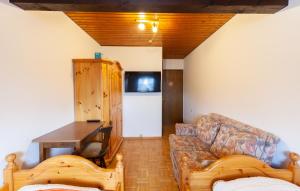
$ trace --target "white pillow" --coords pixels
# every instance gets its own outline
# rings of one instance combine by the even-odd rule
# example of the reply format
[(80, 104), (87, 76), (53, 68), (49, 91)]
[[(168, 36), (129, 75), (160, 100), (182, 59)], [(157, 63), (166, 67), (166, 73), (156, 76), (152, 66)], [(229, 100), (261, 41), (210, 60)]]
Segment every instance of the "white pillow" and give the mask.
[(97, 188), (85, 187), (80, 187), (67, 185), (57, 184), (36, 184), (34, 185), (28, 185), (21, 188), (17, 191), (36, 191), (40, 190), (57, 189), (75, 190), (78, 191), (102, 191)]
[(253, 177), (249, 178), (241, 178), (229, 181), (216, 181), (213, 186), (213, 191), (300, 191), (300, 187), (287, 181), (282, 180), (273, 178), (263, 177)]

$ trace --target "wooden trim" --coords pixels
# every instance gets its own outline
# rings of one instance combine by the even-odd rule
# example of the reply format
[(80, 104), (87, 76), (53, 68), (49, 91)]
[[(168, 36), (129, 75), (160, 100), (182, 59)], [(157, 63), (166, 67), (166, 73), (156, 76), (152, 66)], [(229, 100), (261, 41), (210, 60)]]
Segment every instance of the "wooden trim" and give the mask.
[(288, 169), (275, 169), (271, 167), (265, 163), (255, 158), (243, 155), (234, 155), (222, 158), (218, 160), (206, 168), (200, 171), (196, 171), (189, 173), (185, 171), (182, 178), (183, 181), (181, 186), (182, 190), (187, 190), (194, 191), (198, 190), (205, 191), (211, 191), (213, 183), (218, 180), (232, 180), (237, 178), (246, 177), (253, 177), (257, 176), (270, 177), (285, 180), (291, 182), (295, 184), (300, 185), (300, 181), (299, 177), (300, 169), (297, 163), (300, 159), (299, 155), (295, 153), (291, 153), (290, 156), (291, 161)]
[(84, 62), (93, 63), (101, 63), (102, 61), (102, 59), (72, 59), (73, 63), (80, 63)]
[(118, 67), (120, 71), (123, 71), (123, 69), (121, 65), (118, 61), (115, 61), (115, 63)]
[(118, 61), (115, 61), (103, 58), (104, 59), (72, 59), (72, 60), (74, 64), (79, 63), (85, 63), (83, 62), (92, 63), (103, 63), (112, 64), (110, 65), (116, 64), (118, 68), (122, 71), (123, 69), (121, 65)]
[(124, 137), (125, 140), (153, 140), (162, 139), (162, 137)]
[(124, 168), (121, 155), (117, 155), (117, 167), (114, 169), (103, 169), (99, 167), (90, 161), (79, 156), (71, 155), (67, 155), (57, 156), (44, 161), (32, 169), (24, 170), (19, 170), (15, 162), (16, 158), (16, 154), (11, 154), (6, 157), (7, 166), (4, 170), (4, 187), (9, 188), (5, 191), (15, 191), (23, 186), (33, 184), (45, 184), (50, 183), (55, 184), (64, 184), (78, 186), (83, 186), (98, 187), (105, 190), (115, 190), (124, 191)]
[(186, 0), (154, 0), (132, 1), (114, 0), (112, 3), (112, 0), (65, 0), (61, 1), (53, 0), (11, 0), (9, 1), (25, 10), (33, 10), (56, 11), (72, 11), (105, 12), (139, 12), (170, 13), (274, 13), (287, 6), (288, 4), (288, 0), (267, 0), (253, 1), (237, 0), (233, 1), (227, 0), (202, 1)]

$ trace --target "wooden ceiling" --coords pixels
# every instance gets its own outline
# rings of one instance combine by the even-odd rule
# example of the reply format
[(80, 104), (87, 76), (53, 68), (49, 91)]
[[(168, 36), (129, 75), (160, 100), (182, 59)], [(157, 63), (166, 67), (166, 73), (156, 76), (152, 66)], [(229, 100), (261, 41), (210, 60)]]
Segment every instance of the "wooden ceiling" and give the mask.
[(183, 58), (189, 54), (194, 49), (222, 26), (234, 16), (234, 14), (212, 14), (192, 13), (174, 13), (144, 14), (145, 19), (153, 19), (158, 16), (159, 22), (159, 29), (158, 33), (153, 33), (151, 30), (151, 25), (146, 25), (146, 29), (142, 31), (138, 29), (136, 19), (142, 18), (140, 13), (117, 13), (83, 12), (66, 12), (67, 15), (102, 46), (163, 46), (163, 58), (167, 59)]
[[(163, 46), (163, 58), (183, 58), (229, 20), (237, 13), (275, 13), (288, 5), (289, 0), (129, 0), (48, 0), (10, 0), (10, 2), (25, 10), (64, 11), (76, 23), (101, 45), (108, 46)], [(159, 31), (156, 35), (152, 33), (149, 25), (145, 31), (139, 31), (137, 27), (136, 18), (138, 20), (140, 11), (150, 13), (145, 15), (147, 19), (153, 19), (156, 15), (159, 19)]]

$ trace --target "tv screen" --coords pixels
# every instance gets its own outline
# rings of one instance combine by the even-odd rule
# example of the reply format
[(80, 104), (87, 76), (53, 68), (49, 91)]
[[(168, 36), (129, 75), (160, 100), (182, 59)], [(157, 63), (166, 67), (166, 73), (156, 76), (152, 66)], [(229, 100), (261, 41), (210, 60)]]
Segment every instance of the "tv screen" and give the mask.
[(161, 72), (125, 72), (125, 92), (140, 92), (144, 93), (151, 92), (160, 92), (161, 90)]

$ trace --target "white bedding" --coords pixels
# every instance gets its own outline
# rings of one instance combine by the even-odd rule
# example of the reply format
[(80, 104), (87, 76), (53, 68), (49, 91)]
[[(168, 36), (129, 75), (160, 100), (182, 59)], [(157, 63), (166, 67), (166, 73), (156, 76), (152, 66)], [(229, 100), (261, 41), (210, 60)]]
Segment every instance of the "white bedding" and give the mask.
[(68, 190), (85, 191), (102, 191), (97, 188), (85, 187), (80, 187), (67, 185), (57, 184), (37, 184), (35, 185), (28, 185), (21, 188), (17, 191), (36, 191), (40, 190), (57, 189)]
[(300, 187), (287, 181), (282, 180), (278, 179), (263, 177), (252, 177), (250, 178), (240, 178), (235, 180), (227, 181), (216, 181), (213, 186), (213, 191), (300, 191)]

